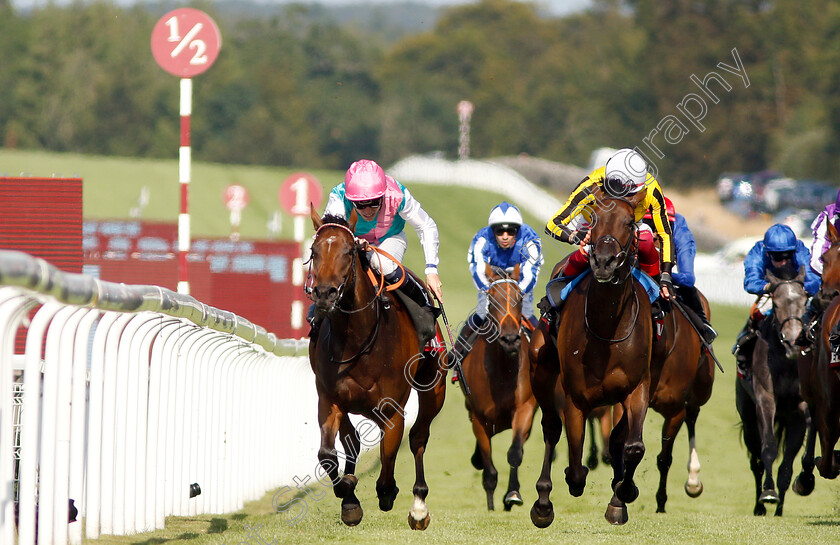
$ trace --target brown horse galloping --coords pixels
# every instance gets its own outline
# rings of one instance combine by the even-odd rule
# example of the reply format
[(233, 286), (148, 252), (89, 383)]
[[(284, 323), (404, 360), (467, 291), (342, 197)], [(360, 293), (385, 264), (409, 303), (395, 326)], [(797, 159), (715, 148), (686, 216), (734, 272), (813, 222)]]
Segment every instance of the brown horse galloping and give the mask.
[[(423, 457), (428, 439), (430, 424), (443, 405), (445, 393), (445, 372), (440, 370), (434, 357), (424, 353), (410, 316), (398, 297), (389, 297), (387, 303), (368, 278), (363, 267), (364, 249), (356, 242), (353, 231), (357, 218), (353, 209), (349, 221), (327, 217), (323, 222), (312, 208), (311, 215), (317, 233), (312, 245), (311, 296), (317, 309), (326, 316), (310, 342), (310, 361), (316, 380), (321, 437), (318, 460), (333, 482), (335, 496), (342, 499), (341, 521), (351, 527), (362, 520), (362, 509), (354, 491), (358, 480), (354, 474), (361, 439), (348, 417), (349, 413), (362, 415), (377, 423), (381, 431), (380, 454), (382, 467), (376, 487), (380, 510), (389, 512), (399, 491), (394, 478), (394, 464), (404, 429), (405, 406), (413, 386), (418, 395), (419, 409), (416, 421), (409, 434), (410, 447), (415, 459), (416, 480), (413, 488), (414, 502), (407, 518), (412, 529), (425, 530), (431, 518), (425, 502), (428, 490), (424, 475)], [(338, 432), (346, 454), (344, 476), (340, 476), (335, 441)]]
[(505, 511), (523, 503), (519, 490), (518, 468), (523, 459), (523, 445), (529, 437), (537, 404), (531, 389), (527, 356), (528, 339), (521, 329), (523, 295), (517, 283), (520, 271), (518, 264), (510, 276), (502, 270), (488, 266), (486, 274), (491, 283), (487, 294), (488, 312), (483, 334), (478, 337), (462, 364), (464, 375), (472, 393), (465, 400), (476, 439), (476, 448), (471, 460), (474, 467), (483, 470), (483, 485), (486, 492), (488, 510), (494, 510), (494, 493), (499, 475), (492, 461), (491, 438), (499, 432), (513, 428), (513, 439), (506, 458), (511, 467), (508, 489), (503, 501)]
[[(813, 468), (815, 464), (822, 478), (834, 479), (840, 474), (840, 456), (834, 448), (840, 436), (840, 379), (836, 362), (832, 364), (832, 354), (829, 338), (832, 329), (840, 320), (840, 266), (840, 237), (832, 222), (828, 222), (827, 229), (831, 246), (822, 255), (823, 267), (822, 284), (818, 295), (825, 301), (831, 301), (822, 318), (813, 350), (798, 357), (798, 365), (802, 396), (808, 404), (811, 418), (805, 452), (802, 458), (802, 471), (792, 487), (797, 494), (808, 495), (814, 488)], [(822, 456), (814, 460), (815, 432), (819, 435)]]
[(644, 454), (643, 426), (649, 400), (652, 326), (650, 301), (645, 289), (632, 275), (636, 237), (635, 208), (645, 193), (638, 193), (628, 200), (605, 197), (602, 193), (593, 213), (596, 220), (591, 230), (592, 248), (589, 258), (592, 273), (583, 278), (570, 292), (560, 313), (556, 336), (556, 351), (535, 334), (535, 347), (532, 351), (531, 384), (543, 414), (542, 422), (545, 444), (543, 468), (536, 486), (539, 496), (531, 511), (532, 522), (539, 527), (547, 527), (554, 519), (553, 507), (549, 497), (551, 489), (551, 456), (562, 432), (561, 409), (566, 423), (570, 465), (566, 470), (566, 481), (573, 496), (580, 496), (584, 490), (588, 469), (581, 463), (586, 418), (595, 407), (620, 403), (625, 411), (610, 436), (614, 475), (612, 484), (614, 493), (604, 516), (613, 524), (623, 524), (628, 520), (626, 504), (638, 498), (638, 489), (633, 481), (634, 473)]
[[(678, 433), (684, 421), (688, 431), (689, 446), (688, 477), (683, 487), (688, 496), (695, 498), (702, 494), (703, 486), (699, 478), (700, 464), (696, 446), (695, 428), (700, 409), (710, 398), (714, 379), (714, 362), (711, 354), (703, 346), (699, 336), (686, 316), (675, 307), (666, 320), (663, 334), (653, 345), (651, 360), (651, 390), (650, 407), (664, 417), (661, 450), (656, 462), (660, 473), (659, 487), (656, 494), (657, 512), (664, 513), (667, 500), (667, 478), (673, 459), (673, 447)], [(708, 301), (699, 293), (707, 317), (711, 317)]]

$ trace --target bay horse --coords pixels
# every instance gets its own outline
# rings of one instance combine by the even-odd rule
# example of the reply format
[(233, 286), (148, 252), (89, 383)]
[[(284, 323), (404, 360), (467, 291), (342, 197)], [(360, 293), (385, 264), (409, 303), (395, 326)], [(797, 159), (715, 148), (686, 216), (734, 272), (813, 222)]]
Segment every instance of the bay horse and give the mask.
[[(807, 426), (808, 408), (800, 393), (800, 380), (796, 362), (800, 351), (794, 343), (803, 326), (801, 317), (805, 310), (808, 296), (804, 288), (805, 272), (804, 265), (798, 272), (788, 271), (777, 276), (768, 271), (767, 276), (772, 302), (772, 313), (761, 322), (752, 358), (752, 378), (739, 375), (736, 381), (736, 405), (742, 422), (744, 439), (755, 481), (756, 493), (753, 514), (760, 517), (766, 514), (766, 504), (776, 504), (775, 516), (782, 516), (785, 495), (792, 478), (794, 460), (802, 446)], [(785, 442), (777, 482), (773, 478), (773, 465), (778, 455), (778, 441), (783, 437)]]
[(650, 362), (653, 336), (650, 299), (643, 286), (633, 275), (637, 230), (634, 210), (645, 196), (642, 191), (627, 199), (608, 197), (600, 192), (592, 210), (593, 221), (589, 259), (591, 272), (581, 279), (570, 292), (559, 315), (556, 333), (546, 342), (543, 327), (531, 354), (531, 385), (543, 414), (541, 421), (545, 443), (544, 462), (536, 487), (539, 496), (531, 510), (532, 523), (541, 528), (549, 526), (555, 517), (550, 497), (551, 488), (551, 459), (565, 421), (569, 454), (569, 466), (566, 470), (566, 480), (571, 496), (579, 497), (584, 491), (588, 469), (581, 464), (586, 418), (595, 407), (620, 403), (625, 411), (610, 435), (610, 449), (613, 454), (613, 495), (604, 517), (613, 524), (624, 524), (628, 519), (626, 504), (636, 500), (639, 492), (632, 478), (644, 454), (643, 427), (650, 396)]
[(510, 275), (502, 269), (487, 265), (486, 275), (490, 283), (487, 294), (488, 306), (487, 320), (474, 344), (462, 363), (462, 369), (471, 393), (464, 399), (476, 440), (476, 448), (471, 460), (474, 467), (483, 471), (482, 480), (486, 494), (488, 510), (494, 510), (494, 495), (499, 475), (492, 461), (491, 438), (501, 431), (512, 429), (513, 437), (507, 455), (510, 471), (508, 487), (503, 503), (506, 512), (523, 503), (519, 490), (518, 470), (523, 458), (523, 447), (530, 434), (537, 404), (531, 389), (528, 356), (528, 338), (521, 328), (523, 294), (518, 285), (520, 270), (518, 263)]
[[(822, 255), (823, 266), (822, 285), (817, 295), (827, 306), (820, 323), (813, 350), (799, 356), (798, 364), (802, 395), (809, 407), (811, 421), (805, 451), (802, 458), (802, 471), (794, 483), (794, 491), (801, 495), (808, 495), (814, 488), (813, 468), (815, 464), (822, 478), (833, 479), (840, 475), (840, 457), (834, 448), (840, 435), (840, 380), (837, 363), (833, 361), (829, 336), (834, 326), (840, 322), (840, 271), (840, 236), (830, 221), (827, 230), (831, 245)], [(819, 436), (822, 455), (814, 460), (815, 434)]]
[[(696, 423), (701, 407), (710, 399), (714, 380), (714, 361), (710, 352), (703, 345), (699, 336), (686, 316), (678, 308), (672, 308), (666, 319), (661, 337), (654, 342), (651, 359), (651, 394), (649, 406), (664, 418), (661, 436), (661, 449), (656, 461), (660, 476), (656, 497), (658, 513), (664, 513), (667, 500), (667, 479), (672, 462), (674, 442), (684, 422), (687, 428), (689, 443), (688, 476), (683, 488), (689, 497), (696, 498), (702, 493), (703, 485), (699, 478), (700, 465), (695, 436)], [(700, 298), (707, 316), (711, 316), (708, 302), (700, 292)]]
[[(355, 526), (362, 520), (363, 512), (355, 491), (357, 478), (354, 474), (361, 439), (349, 419), (350, 413), (363, 415), (377, 424), (381, 435), (380, 447), (381, 471), (375, 487), (382, 512), (391, 510), (399, 490), (394, 479), (395, 459), (403, 436), (405, 407), (413, 387), (417, 392), (419, 405), (417, 418), (409, 433), (410, 448), (414, 456), (416, 477), (413, 489), (414, 501), (407, 520), (412, 529), (424, 530), (431, 520), (425, 500), (428, 493), (423, 461), (431, 423), (443, 405), (445, 393), (445, 373), (432, 355), (423, 352), (410, 315), (397, 297), (383, 298), (364, 270), (365, 250), (352, 234), (358, 217), (352, 210), (349, 221), (327, 215), (323, 221), (311, 207), (311, 216), (316, 233), (312, 246), (312, 260), (308, 290), (318, 312), (325, 317), (310, 341), (310, 364), (315, 375), (318, 398), (318, 419), (321, 437), (318, 460), (331, 480), (335, 496), (341, 499), (341, 519), (347, 526)], [(338, 432), (346, 455), (343, 476), (339, 476), (339, 465), (335, 444)]]

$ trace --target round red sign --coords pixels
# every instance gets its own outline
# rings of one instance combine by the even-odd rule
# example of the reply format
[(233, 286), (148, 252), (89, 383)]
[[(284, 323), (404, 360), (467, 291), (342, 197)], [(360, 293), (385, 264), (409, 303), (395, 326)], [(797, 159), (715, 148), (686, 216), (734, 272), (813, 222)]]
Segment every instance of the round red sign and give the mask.
[(320, 208), (323, 192), (319, 181), (313, 175), (303, 172), (299, 172), (291, 175), (286, 178), (281, 186), (278, 196), (280, 204), (289, 214), (297, 216), (309, 215), (310, 211), (310, 201), (316, 209)]
[(217, 58), (221, 45), (221, 35), (217, 25), (210, 16), (199, 10), (191, 8), (180, 8), (169, 12), (156, 23), (151, 36), (151, 50), (156, 61), (165, 71), (182, 78), (189, 78), (202, 73), (210, 67)]
[(240, 185), (233, 184), (226, 187), (225, 191), (223, 193), (223, 202), (229, 211), (243, 210), (249, 202), (249, 196), (246, 188)]

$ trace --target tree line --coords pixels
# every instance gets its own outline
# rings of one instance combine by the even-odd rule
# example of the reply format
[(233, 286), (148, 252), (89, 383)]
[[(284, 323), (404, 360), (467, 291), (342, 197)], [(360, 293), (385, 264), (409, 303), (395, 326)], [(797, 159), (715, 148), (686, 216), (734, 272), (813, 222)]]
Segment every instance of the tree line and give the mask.
[[(431, 31), (393, 38), (353, 23), (340, 24), (312, 18), (309, 7), (294, 4), (271, 16), (220, 13), (213, 4), (193, 4), (215, 18), (223, 36), (222, 51), (215, 65), (194, 80), (192, 140), (194, 158), (212, 162), (343, 168), (359, 157), (371, 157), (388, 164), (408, 154), (442, 151), (453, 158), (458, 150), (457, 102), (466, 98), (476, 105), (471, 124), (471, 152), (474, 157), (526, 154), (585, 166), (591, 152), (598, 147), (638, 147), (654, 163), (664, 183), (682, 186), (709, 184), (723, 171), (752, 171), (776, 167), (788, 175), (837, 181), (840, 152), (840, 4), (831, 0), (599, 0), (586, 12), (560, 18), (544, 16), (534, 5), (506, 0), (484, 0), (443, 10)], [(0, 142), (4, 147), (148, 157), (173, 157), (178, 144), (178, 79), (157, 67), (150, 52), (151, 29), (166, 9), (161, 6), (120, 7), (108, 2), (39, 7), (23, 12), (0, 0)]]

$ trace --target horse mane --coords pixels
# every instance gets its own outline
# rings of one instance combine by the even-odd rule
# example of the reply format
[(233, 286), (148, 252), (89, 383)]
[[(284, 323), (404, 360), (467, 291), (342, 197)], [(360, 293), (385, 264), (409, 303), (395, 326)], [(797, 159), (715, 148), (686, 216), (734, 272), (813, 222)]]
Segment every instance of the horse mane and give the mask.
[(348, 221), (344, 218), (340, 216), (332, 214), (326, 214), (322, 219), (323, 224), (336, 224), (345, 227), (349, 229), (349, 225)]

